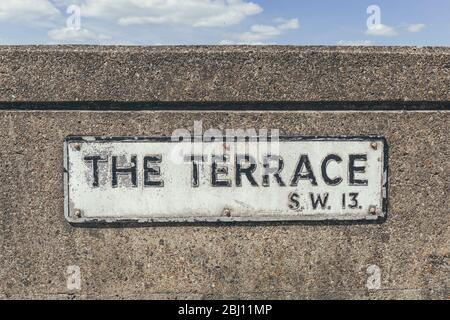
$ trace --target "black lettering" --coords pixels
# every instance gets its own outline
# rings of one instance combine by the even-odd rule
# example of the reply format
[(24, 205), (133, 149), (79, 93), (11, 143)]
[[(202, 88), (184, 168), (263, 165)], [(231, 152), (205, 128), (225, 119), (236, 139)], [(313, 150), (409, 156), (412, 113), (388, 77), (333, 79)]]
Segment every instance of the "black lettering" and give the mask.
[(321, 169), (321, 171), (323, 179), (327, 185), (333, 185), (331, 186), (337, 185), (342, 182), (342, 178), (338, 176), (338, 177), (333, 178), (333, 179), (328, 176), (327, 171), (327, 167), (330, 161), (335, 161), (339, 163), (343, 160), (338, 155), (332, 154), (330, 154), (326, 156), (322, 162)]
[[(235, 166), (236, 174), (235, 178), (236, 182), (236, 186), (240, 186), (242, 185), (242, 181), (241, 176), (243, 172), (252, 186), (258, 186), (252, 174), (256, 169), (256, 162), (254, 158), (248, 155), (236, 155), (236, 162)], [(242, 166), (242, 161), (249, 162), (251, 164), (244, 168)]]
[[(266, 187), (270, 186), (270, 182), (269, 175), (273, 174), (277, 182), (280, 186), (285, 186), (285, 184), (282, 179), (280, 175), (280, 173), (283, 169), (284, 165), (284, 161), (282, 157), (280, 156), (271, 155), (267, 155), (266, 157), (265, 155), (263, 162), (264, 172), (262, 182), (262, 186)], [(276, 168), (271, 168), (270, 165), (270, 161), (278, 161), (278, 167)]]
[(117, 167), (117, 156), (112, 156), (112, 185), (113, 187), (117, 187), (118, 183), (118, 175), (126, 175), (131, 174), (131, 182), (133, 187), (137, 187), (137, 156), (133, 155), (131, 157), (131, 162), (130, 166), (126, 167)]
[(367, 182), (369, 181), (360, 179), (355, 179), (355, 173), (364, 173), (365, 171), (365, 166), (355, 166), (355, 162), (358, 161), (367, 161), (367, 155), (365, 154), (350, 154), (349, 157), (349, 185), (355, 186), (356, 185), (365, 186), (369, 183)]
[(349, 193), (349, 195), (351, 198), (352, 204), (349, 204), (349, 208), (354, 209), (358, 207), (358, 201), (357, 199), (358, 193)]
[[(313, 186), (317, 186), (317, 183), (316, 178), (312, 170), (311, 164), (308, 155), (301, 155), (301, 156), (298, 163), (293, 177), (292, 177), (290, 185), (292, 186), (296, 186), (298, 185), (298, 181), (299, 179), (304, 180), (309, 180)], [(302, 173), (303, 169), (304, 166), (307, 172), (306, 173)]]
[(155, 180), (156, 179), (152, 179), (152, 177), (160, 177), (160, 167), (154, 164), (159, 163), (161, 163), (162, 159), (162, 155), (151, 155), (149, 156), (145, 156), (143, 160), (144, 164), (144, 186), (150, 186), (161, 187), (165, 186), (163, 180), (159, 179)]
[(224, 187), (231, 187), (231, 180), (227, 179), (219, 179), (218, 175), (227, 175), (228, 173), (228, 167), (225, 165), (218, 165), (218, 163), (226, 163), (228, 159), (227, 155), (217, 156), (213, 155), (212, 157), (211, 180), (212, 186), (217, 187), (215, 186)]
[(199, 185), (199, 173), (198, 162), (203, 162), (207, 161), (207, 156), (203, 155), (189, 155), (184, 157), (184, 161), (192, 161), (192, 187), (198, 187)]
[(101, 162), (107, 162), (107, 158), (106, 157), (96, 156), (88, 156), (84, 157), (84, 160), (89, 162), (92, 161), (93, 175), (93, 181), (92, 186), (94, 187), (98, 187), (99, 185), (99, 176), (98, 163)]
[(291, 192), (288, 197), (289, 203), (288, 202), (288, 207), (293, 210), (295, 210), (299, 209), (300, 206), (299, 197), (298, 193), (294, 192)]
[(310, 193), (311, 205), (312, 203), (313, 209), (317, 209), (317, 208), (320, 203), (321, 208), (324, 209), (326, 205), (329, 195), (330, 194), (326, 193), (325, 192), (323, 200), (320, 194), (317, 195), (317, 199), (314, 199), (314, 194), (312, 193)]

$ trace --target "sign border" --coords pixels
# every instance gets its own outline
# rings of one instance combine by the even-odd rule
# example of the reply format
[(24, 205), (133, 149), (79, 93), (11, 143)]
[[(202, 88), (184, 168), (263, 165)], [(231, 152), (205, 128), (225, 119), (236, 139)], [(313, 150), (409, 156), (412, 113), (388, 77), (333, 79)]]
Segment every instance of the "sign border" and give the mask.
[[(279, 141), (366, 141), (370, 142), (383, 141), (383, 174), (382, 189), (381, 193), (382, 197), (382, 211), (376, 215), (369, 215), (357, 217), (338, 217), (334, 216), (321, 218), (308, 216), (286, 216), (282, 217), (272, 216), (244, 217), (223, 217), (179, 218), (168, 217), (164, 218), (100, 218), (74, 217), (70, 214), (69, 201), (69, 168), (68, 149), (69, 143), (98, 142), (134, 142), (138, 141), (145, 142), (167, 142), (176, 143), (179, 141), (172, 141), (170, 136), (87, 136), (69, 135), (64, 140), (63, 158), (64, 172), (64, 217), (71, 225), (139, 225), (176, 224), (194, 224), (196, 225), (204, 223), (208, 224), (233, 223), (271, 223), (275, 222), (282, 223), (325, 223), (329, 224), (348, 223), (381, 223), (387, 220), (388, 214), (388, 172), (389, 174), (388, 155), (389, 147), (385, 137), (377, 135), (345, 136), (347, 135), (328, 136), (312, 135), (313, 136), (293, 135), (283, 135), (279, 136)], [(192, 142), (196, 137), (191, 137)]]

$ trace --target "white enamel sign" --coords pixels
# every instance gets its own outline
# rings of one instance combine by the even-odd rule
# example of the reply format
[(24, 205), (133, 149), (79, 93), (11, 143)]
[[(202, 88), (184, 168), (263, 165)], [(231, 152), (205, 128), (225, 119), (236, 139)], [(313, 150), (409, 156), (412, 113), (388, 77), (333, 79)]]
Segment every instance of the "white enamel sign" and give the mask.
[(65, 185), (65, 216), (70, 223), (153, 222), (279, 221), (312, 220), (385, 220), (387, 203), (387, 143), (382, 137), (283, 137), (276, 141), (252, 141), (174, 142), (167, 138), (121, 137), (67, 137), (64, 146)]

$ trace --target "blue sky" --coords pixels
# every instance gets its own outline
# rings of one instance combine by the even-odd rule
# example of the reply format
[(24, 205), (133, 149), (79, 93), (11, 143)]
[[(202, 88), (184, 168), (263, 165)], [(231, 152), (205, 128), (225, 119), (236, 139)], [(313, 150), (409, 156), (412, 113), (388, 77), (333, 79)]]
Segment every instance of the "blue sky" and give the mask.
[(321, 1), (267, 0), (0, 0), (0, 44), (112, 44), (135, 45), (216, 44), (341, 45), (395, 45), (450, 46), (450, 0), (380, 0), (376, 1), (354, 0), (325, 0)]

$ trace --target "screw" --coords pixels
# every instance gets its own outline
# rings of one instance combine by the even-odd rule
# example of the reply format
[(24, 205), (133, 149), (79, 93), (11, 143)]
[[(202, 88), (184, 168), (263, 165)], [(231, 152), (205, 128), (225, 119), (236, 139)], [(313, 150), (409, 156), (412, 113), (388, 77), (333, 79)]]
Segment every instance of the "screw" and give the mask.
[(77, 209), (74, 210), (74, 215), (79, 218), (83, 215), (82, 214), (81, 210)]
[(81, 145), (77, 143), (77, 144), (74, 145), (74, 149), (78, 151), (80, 151), (81, 147)]
[(372, 142), (371, 145), (372, 149), (377, 150), (378, 145), (377, 144), (376, 142)]
[(230, 209), (227, 208), (223, 210), (223, 214), (228, 217), (232, 216), (231, 215), (231, 213)]
[(369, 213), (373, 215), (374, 214), (376, 214), (376, 206), (370, 206), (369, 209)]

